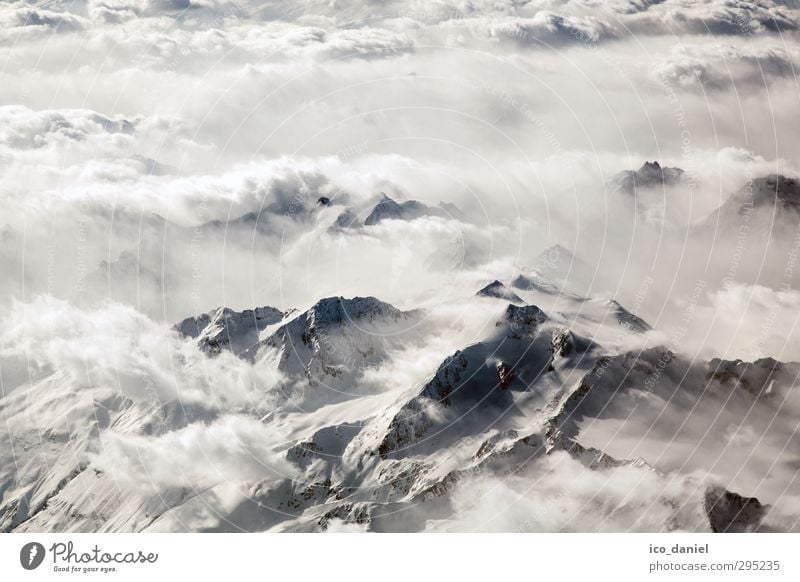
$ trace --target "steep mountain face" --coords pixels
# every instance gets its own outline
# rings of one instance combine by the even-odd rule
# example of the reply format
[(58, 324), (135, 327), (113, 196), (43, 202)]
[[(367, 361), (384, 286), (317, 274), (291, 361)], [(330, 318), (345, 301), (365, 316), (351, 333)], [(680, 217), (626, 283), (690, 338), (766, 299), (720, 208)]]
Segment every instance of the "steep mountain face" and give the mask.
[(617, 191), (628, 195), (634, 195), (640, 190), (675, 186), (681, 184), (685, 178), (683, 169), (675, 167), (663, 167), (656, 161), (646, 162), (637, 170), (626, 170), (615, 176), (611, 181)]
[(340, 230), (345, 229), (355, 228), (361, 225), (360, 224), (357, 215), (350, 209), (344, 209), (337, 217), (331, 228)]
[(385, 194), (382, 194), (382, 198), (375, 206), (365, 220), (364, 224), (368, 226), (377, 224), (384, 220), (391, 219), (408, 221), (428, 216), (435, 216), (444, 217), (445, 213), (442, 209), (431, 207), (414, 200), (410, 200), (399, 203), (389, 197)]
[(476, 295), (483, 297), (499, 299), (516, 304), (521, 304), (525, 302), (522, 299), (512, 291), (505, 286), (502, 282), (495, 280), (477, 292)]
[[(544, 374), (555, 371), (556, 344), (563, 330), (545, 326), (549, 318), (538, 307), (509, 305), (503, 316), (496, 324), (496, 332), (485, 340), (459, 351), (447, 358), (417, 396), (404, 405), (391, 421), (378, 450), (382, 457), (413, 454), (415, 449), (441, 448), (450, 445), (451, 441), (472, 433), (481, 434), (505, 415), (519, 415), (516, 393), (525, 394), (531, 384), (547, 385), (546, 379), (539, 380)], [(482, 426), (482, 420), (490, 422), (489, 426)]]
[(103, 433), (160, 435), (172, 433), (195, 423), (206, 423), (213, 420), (215, 414), (203, 406), (174, 402), (135, 402), (112, 387), (77, 386), (67, 372), (59, 371), (0, 400), (0, 413), (7, 428), (0, 437), (0, 531), (134, 531), (144, 528), (160, 513), (189, 496), (189, 491), (178, 488), (155, 495), (123, 489), (93, 462)]
[[(230, 416), (210, 406), (185, 402), (136, 402), (107, 387), (77, 389), (63, 372), (53, 374), (0, 400), (0, 411), (10, 428), (3, 441), (1, 522), (3, 531), (323, 531), (344, 524), (373, 532), (465, 529), (463, 496), (480, 501), (495, 487), (504, 487), (507, 495), (536, 495), (537, 507), (559, 502), (565, 513), (557, 517), (531, 513), (520, 522), (515, 510), (493, 525), (496, 507), (481, 529), (667, 530), (742, 531), (791, 529), (794, 517), (780, 493), (793, 485), (794, 469), (766, 466), (800, 445), (793, 429), (800, 406), (793, 383), (800, 366), (773, 360), (697, 362), (656, 346), (621, 352), (615, 344), (646, 343), (650, 326), (615, 302), (554, 293), (552, 282), (520, 290), (518, 305), (497, 297), (471, 299), (489, 318), (481, 336), (431, 366), (423, 381), (388, 389), (381, 370), (412, 365), (407, 349), (424, 345), (440, 330), (426, 326), (424, 311), (403, 311), (374, 297), (324, 298), (305, 311), (283, 314), (269, 307), (239, 313), (224, 308), (177, 324), (178, 332), (199, 343), (212, 363), (224, 357), (225, 349), (247, 359), (255, 376), (272, 371), (282, 378), (269, 408), (237, 408), (238, 422), (264, 433), (251, 443), (238, 434), (231, 445), (248, 456), (269, 453), (276, 468), (255, 464), (243, 477), (206, 469), (217, 478), (201, 487), (170, 473), (161, 485), (140, 482), (136, 489), (106, 472), (98, 454), (111, 438), (133, 443), (134, 457), (148, 459), (158, 442), (190, 443), (189, 435), (230, 421)], [(217, 437), (203, 445), (203, 456), (224, 441)], [(586, 503), (596, 508), (596, 518), (584, 518)], [(625, 482), (625, 497), (618, 497), (617, 481)]]
[(101, 430), (110, 427), (112, 415), (126, 406), (125, 400), (111, 389), (75, 391), (63, 389), (63, 374), (56, 373), (24, 390), (17, 391), (0, 400), (0, 411), (5, 421), (6, 429), (0, 435), (0, 490), (3, 494), (0, 509), (0, 531), (11, 531), (22, 526), (38, 514), (48, 509), (50, 500), (87, 467), (86, 453)]
[(795, 213), (800, 212), (800, 185), (796, 178), (790, 178), (780, 175), (771, 175), (755, 180), (754, 188), (756, 195), (754, 198), (754, 205), (764, 204), (774, 201), (780, 212), (794, 211)]
[(768, 509), (755, 498), (747, 498), (719, 487), (710, 487), (705, 494), (704, 506), (713, 532), (718, 533), (748, 533), (757, 531)]
[(388, 356), (389, 351), (400, 346), (412, 336), (422, 317), (419, 311), (402, 311), (373, 297), (358, 297), (350, 299), (331, 297), (319, 301), (315, 305), (286, 322), (259, 344), (259, 360), (276, 361), (278, 370), (289, 377), (291, 382), (301, 381), (323, 394), (322, 399), (345, 397), (337, 391), (352, 386), (358, 377), (366, 371), (380, 366)]
[(642, 457), (659, 471), (703, 472), (737, 489), (743, 488), (771, 500), (777, 499), (795, 480), (794, 469), (773, 469), (766, 480), (764, 476), (783, 448), (796, 446), (799, 437), (789, 428), (800, 405), (794, 383), (800, 368), (800, 364), (761, 360), (751, 363), (717, 360), (706, 363), (692, 361), (668, 350), (654, 348), (600, 360), (554, 419), (553, 429), (584, 446), (600, 448), (612, 456), (629, 458)]
[(729, 200), (733, 206), (739, 206), (737, 212), (741, 213), (748, 204), (755, 208), (775, 208), (779, 214), (789, 212), (800, 213), (800, 184), (796, 179), (774, 174), (754, 179), (751, 185), (746, 185)]
[(769, 175), (754, 179), (732, 195), (725, 203), (704, 221), (703, 226), (734, 225), (746, 220), (754, 224), (750, 228), (760, 234), (767, 234), (773, 229), (781, 231), (787, 228), (794, 228), (800, 220), (800, 184), (797, 179), (778, 175)]
[(710, 275), (722, 278), (726, 284), (735, 283), (764, 285), (764, 273), (774, 269), (781, 274), (779, 282), (771, 281), (768, 285), (788, 285), (795, 289), (800, 282), (800, 270), (791, 267), (795, 263), (797, 238), (800, 231), (800, 184), (797, 179), (780, 175), (768, 175), (753, 179), (731, 195), (722, 205), (702, 220), (693, 225), (690, 234), (692, 245), (704, 245), (708, 250), (707, 271)]
[(272, 307), (266, 306), (240, 312), (221, 307), (209, 313), (185, 319), (176, 326), (176, 330), (182, 335), (196, 340), (198, 345), (203, 351), (212, 356), (218, 354), (223, 350), (228, 350), (240, 357), (250, 360), (254, 358), (260, 341), (259, 334), (266, 328), (281, 321), (285, 314)]

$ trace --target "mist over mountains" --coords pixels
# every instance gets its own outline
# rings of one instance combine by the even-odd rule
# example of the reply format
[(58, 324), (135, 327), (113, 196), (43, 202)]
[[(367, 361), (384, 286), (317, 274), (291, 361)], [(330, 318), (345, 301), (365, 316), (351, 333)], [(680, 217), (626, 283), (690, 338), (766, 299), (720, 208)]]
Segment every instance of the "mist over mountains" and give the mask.
[(800, 154), (796, 134), (799, 9), (791, 2), (525, 2), (284, 2), (36, 0), (0, 7), (0, 201), (0, 420), (0, 531), (798, 531), (800, 516), (798, 448), (800, 349)]

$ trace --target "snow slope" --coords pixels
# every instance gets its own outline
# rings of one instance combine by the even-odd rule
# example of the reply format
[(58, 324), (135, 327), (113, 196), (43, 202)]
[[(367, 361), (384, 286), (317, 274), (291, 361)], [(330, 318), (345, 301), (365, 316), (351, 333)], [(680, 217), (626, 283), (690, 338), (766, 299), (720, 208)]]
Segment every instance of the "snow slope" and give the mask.
[[(695, 362), (648, 344), (649, 326), (615, 302), (554, 293), (555, 284), (543, 281), (541, 286), (527, 287), (517, 303), (498, 296), (467, 298), (487, 318), (480, 338), (445, 356), (423, 373), (424, 381), (405, 385), (380, 380), (383, 374), (440, 332), (423, 310), (403, 311), (372, 297), (324, 298), (306, 310), (283, 313), (269, 307), (238, 313), (225, 308), (181, 322), (176, 329), (211, 363), (231, 352), (255, 375), (274, 373), (279, 380), (272, 399), (229, 406), (181, 399), (136, 400), (108, 386), (83, 386), (67, 373), (55, 370), (0, 400), (0, 413), (10, 429), (2, 435), (2, 527), (4, 531), (321, 531), (343, 524), (375, 531), (458, 530), (636, 530), (793, 528), (795, 478), (790, 451), (797, 447), (793, 424), (800, 407), (793, 384), (800, 367), (767, 359), (753, 363), (721, 361)], [(533, 496), (544, 507), (566, 497), (569, 501), (560, 515), (485, 508), (501, 490), (505, 500)], [(736, 493), (770, 506), (743, 524), (721, 505), (739, 503)], [(483, 494), (464, 507), (469, 491)], [(598, 514), (586, 519), (587, 504)]]

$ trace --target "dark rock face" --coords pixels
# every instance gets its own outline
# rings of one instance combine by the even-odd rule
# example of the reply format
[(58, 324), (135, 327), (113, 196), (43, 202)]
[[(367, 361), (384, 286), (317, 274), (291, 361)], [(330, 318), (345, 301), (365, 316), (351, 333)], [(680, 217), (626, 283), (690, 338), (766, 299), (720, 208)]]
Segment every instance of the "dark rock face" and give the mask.
[[(779, 211), (788, 210), (800, 211), (800, 183), (798, 180), (775, 174), (754, 179), (752, 185), (752, 203), (754, 207), (763, 206), (770, 206), (774, 205), (778, 207)], [(740, 194), (741, 198), (747, 196)]]
[(524, 304), (524, 301), (516, 294), (508, 289), (502, 282), (495, 280), (477, 292), (476, 295), (483, 297), (495, 298), (518, 304)]
[(272, 307), (266, 306), (240, 312), (227, 308), (220, 308), (209, 313), (187, 318), (174, 327), (181, 335), (197, 340), (198, 346), (209, 355), (217, 355), (223, 350), (228, 350), (240, 357), (250, 360), (254, 357), (259, 341), (258, 333), (268, 326), (280, 322), (284, 315), (281, 311)]
[(332, 228), (337, 229), (345, 229), (354, 228), (360, 226), (357, 215), (350, 209), (347, 209), (340, 213), (335, 222)]
[(507, 389), (516, 376), (511, 365), (505, 362), (498, 362), (496, 365), (499, 387), (503, 390)]
[[(763, 231), (773, 233), (780, 230), (779, 225), (784, 224), (790, 228), (792, 233), (800, 216), (800, 181), (781, 175), (773, 174), (752, 179), (732, 195), (715, 211), (710, 214), (704, 221), (705, 226), (713, 226), (733, 220), (740, 221), (742, 216), (748, 215), (751, 222), (750, 227), (753, 232)], [(780, 219), (774, 223), (773, 214)]]
[(630, 330), (641, 333), (647, 332), (652, 329), (649, 324), (642, 319), (631, 313), (615, 300), (609, 300), (609, 311), (613, 313), (619, 323)]
[(757, 531), (769, 506), (761, 504), (757, 498), (744, 497), (720, 487), (711, 487), (705, 492), (704, 509), (709, 521), (712, 531), (716, 533), (743, 533)]
[(734, 385), (757, 397), (768, 397), (773, 393), (772, 388), (775, 382), (793, 384), (793, 375), (797, 373), (793, 365), (787, 365), (770, 358), (762, 358), (751, 363), (740, 360), (729, 361), (716, 358), (711, 360), (707, 366), (709, 379), (715, 380), (721, 383)]
[(616, 179), (619, 191), (627, 194), (634, 195), (638, 189), (666, 186), (674, 186), (680, 184), (684, 179), (684, 171), (679, 168), (663, 167), (656, 161), (651, 162), (646, 162), (637, 170), (628, 170), (618, 175)]
[[(312, 379), (315, 383), (344, 382), (351, 381), (369, 367), (377, 365), (385, 359), (385, 350), (396, 341), (402, 341), (403, 332), (420, 320), (421, 314), (417, 311), (402, 311), (373, 297), (357, 297), (350, 299), (342, 297), (328, 297), (320, 300), (307, 311), (287, 321), (259, 344), (264, 347), (277, 349), (280, 353), (278, 367), (286, 376)], [(393, 332), (389, 335), (385, 334), (386, 329)]]
[(563, 358), (578, 354), (582, 354), (594, 348), (595, 344), (592, 340), (577, 335), (568, 329), (564, 329), (553, 333), (551, 343), (551, 350), (554, 356)]
[(407, 220), (412, 220), (427, 216), (438, 216), (443, 217), (445, 213), (441, 209), (433, 208), (414, 200), (399, 203), (383, 194), (383, 198), (373, 209), (369, 216), (365, 219), (364, 224), (368, 226), (377, 224), (386, 219)]
[(508, 324), (509, 330), (509, 336), (515, 339), (519, 339), (524, 335), (533, 335), (539, 326), (547, 321), (547, 317), (545, 313), (535, 305), (528, 305), (520, 307), (510, 304), (506, 310), (502, 321), (496, 323), (497, 326)]

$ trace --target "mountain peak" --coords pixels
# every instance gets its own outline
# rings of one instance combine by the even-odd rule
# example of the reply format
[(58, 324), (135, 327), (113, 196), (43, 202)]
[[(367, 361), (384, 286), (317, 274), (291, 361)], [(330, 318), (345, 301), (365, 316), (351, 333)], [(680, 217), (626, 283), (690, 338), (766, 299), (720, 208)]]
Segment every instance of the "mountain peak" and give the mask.
[(637, 170), (626, 170), (615, 176), (613, 180), (616, 184), (616, 189), (627, 194), (634, 195), (638, 189), (679, 185), (684, 179), (684, 170), (676, 167), (669, 167), (661, 166), (659, 162), (655, 160), (653, 162), (645, 161), (643, 165)]
[(771, 174), (753, 179), (743, 186), (726, 200), (719, 208), (708, 216), (703, 223), (706, 227), (715, 225), (720, 221), (740, 220), (741, 215), (763, 210), (749, 220), (757, 219), (757, 224), (751, 223), (750, 229), (754, 232), (773, 233), (778, 224), (773, 224), (773, 211), (777, 211), (778, 217), (789, 212), (788, 221), (782, 219), (779, 224), (788, 225), (793, 229), (795, 228), (796, 215), (800, 213), (800, 182), (795, 178), (791, 178), (778, 174)]
[(277, 323), (284, 317), (284, 313), (277, 309), (269, 306), (265, 306), (239, 312), (227, 307), (220, 307), (208, 313), (185, 319), (174, 327), (181, 335), (196, 340), (200, 349), (210, 355), (217, 355), (223, 350), (228, 350), (244, 359), (252, 359), (254, 354), (253, 349), (259, 344), (259, 333), (270, 325)]
[(499, 280), (495, 280), (476, 292), (477, 296), (500, 299), (512, 303), (524, 304), (524, 302), (519, 296), (509, 289), (501, 282)]
[(705, 493), (703, 506), (713, 533), (743, 533), (757, 531), (769, 507), (764, 505), (756, 497), (745, 497), (719, 486), (709, 486)]
[[(321, 299), (310, 308), (284, 323), (260, 344), (273, 353), (277, 350), (279, 370), (289, 378), (306, 378), (312, 386), (332, 387), (353, 387), (358, 377), (371, 367), (379, 366), (387, 357), (388, 350), (403, 344), (419, 319), (419, 311), (403, 311), (374, 297), (356, 297), (349, 299), (340, 296)], [(347, 397), (344, 392), (338, 393), (327, 390), (307, 392), (303, 397), (309, 399), (304, 403), (330, 403), (332, 399)]]
[(347, 208), (339, 214), (331, 228), (335, 230), (343, 230), (357, 227), (359, 226), (358, 217), (351, 209)]
[(772, 174), (753, 180), (753, 205), (776, 204), (789, 208), (800, 208), (800, 183), (797, 179), (791, 178), (778, 174)]
[(526, 335), (533, 334), (538, 330), (539, 326), (547, 321), (547, 316), (539, 307), (532, 305), (517, 306), (509, 303), (502, 320), (495, 325), (500, 326), (506, 323), (509, 327), (511, 337), (517, 338)]
[(436, 216), (445, 217), (446, 213), (441, 208), (433, 208), (415, 200), (410, 200), (400, 203), (388, 197), (385, 193), (381, 193), (382, 197), (365, 220), (364, 224), (368, 226), (377, 224), (384, 220), (391, 219), (404, 220), (408, 221), (427, 216)]
[(340, 324), (345, 321), (352, 320), (373, 319), (385, 316), (397, 320), (403, 312), (390, 304), (371, 296), (348, 299), (341, 296), (322, 298), (308, 310), (309, 316), (320, 322)]

